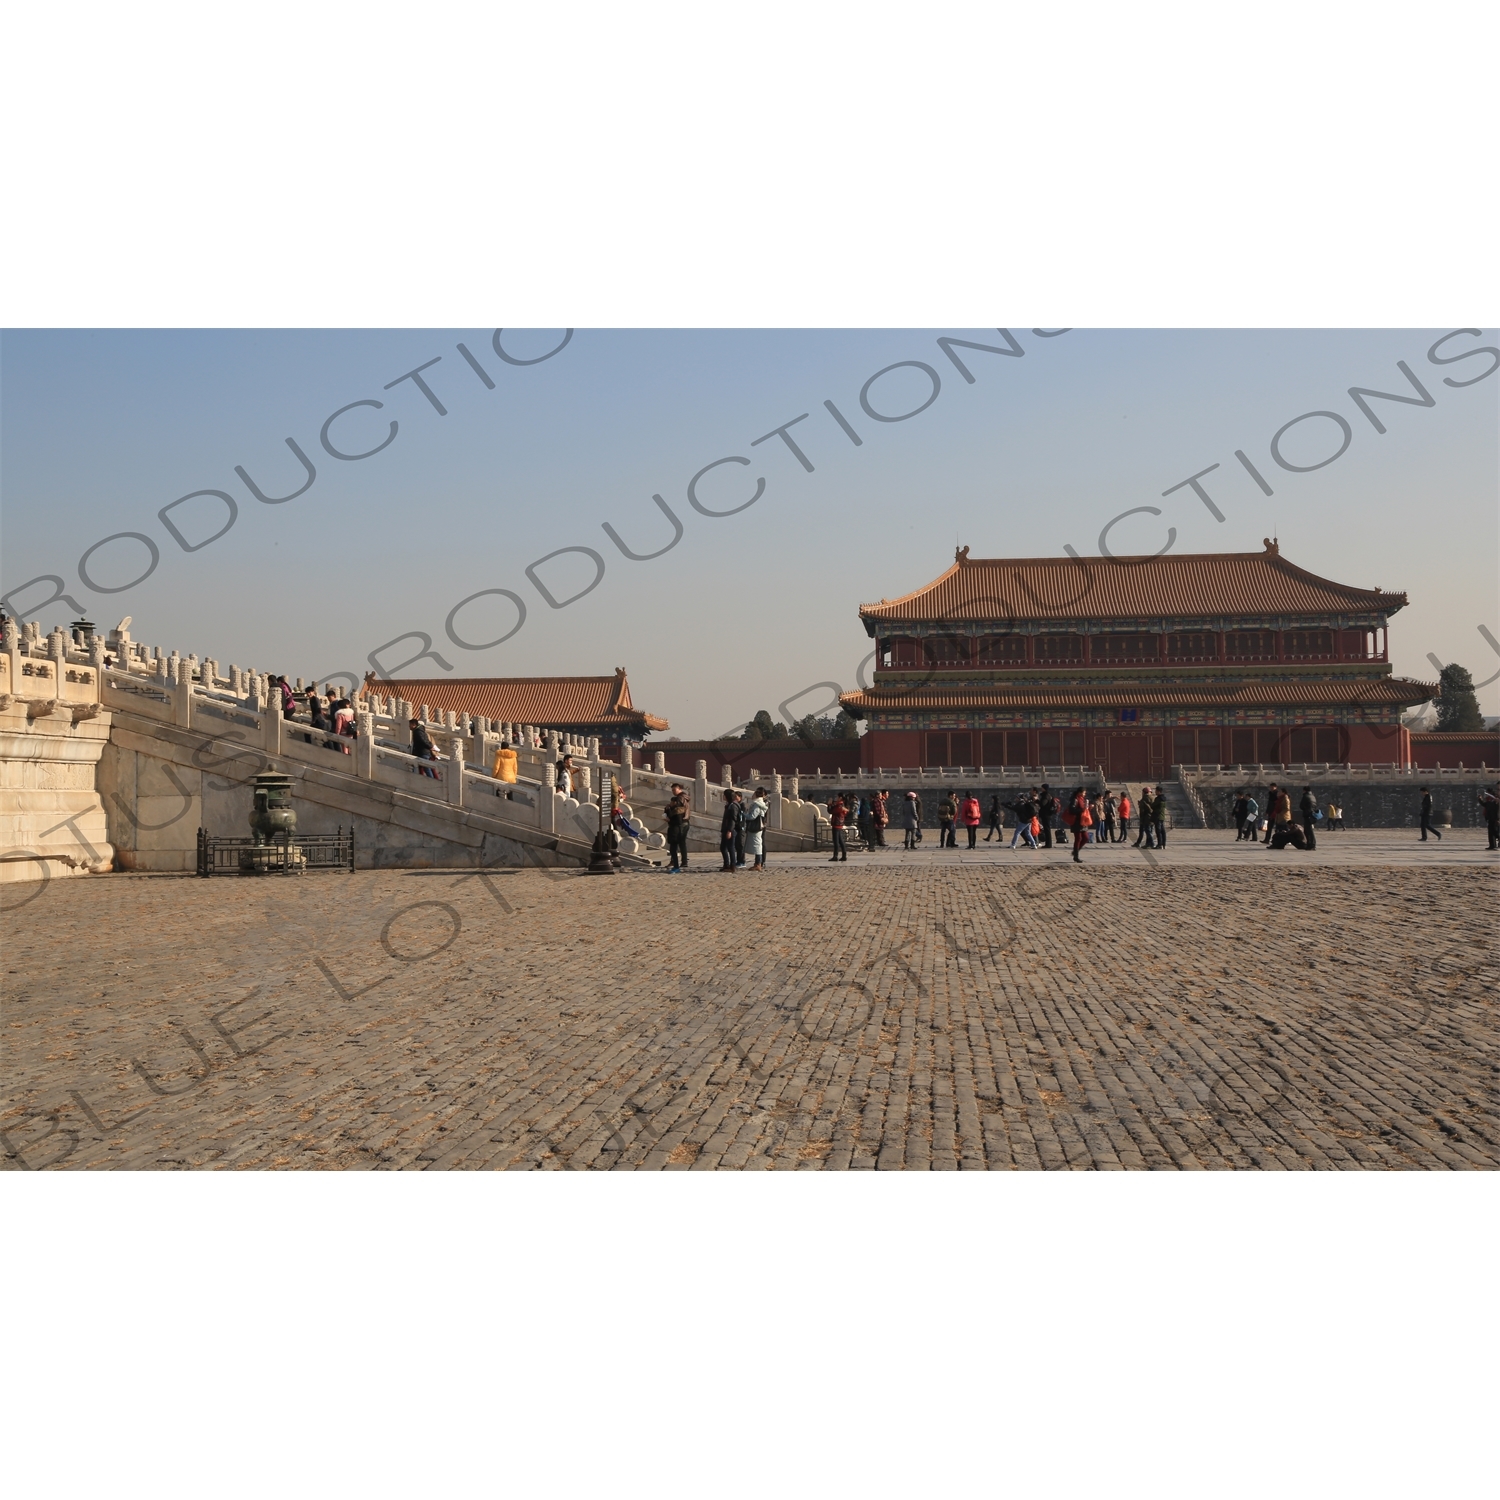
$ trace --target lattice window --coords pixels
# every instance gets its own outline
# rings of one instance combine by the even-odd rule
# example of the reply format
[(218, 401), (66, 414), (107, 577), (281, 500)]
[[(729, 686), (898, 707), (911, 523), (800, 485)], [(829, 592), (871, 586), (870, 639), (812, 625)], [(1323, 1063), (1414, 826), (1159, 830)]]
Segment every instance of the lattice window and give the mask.
[(1226, 655), (1231, 658), (1243, 659), (1275, 658), (1275, 634), (1269, 631), (1237, 631), (1226, 634)]
[(1284, 642), (1286, 654), (1290, 657), (1324, 657), (1333, 655), (1333, 632), (1329, 630), (1299, 630), (1285, 633)]
[(1168, 641), (1168, 652), (1171, 659), (1180, 661), (1215, 660), (1218, 654), (1218, 636), (1211, 632), (1183, 632), (1170, 635)]
[(1076, 633), (1075, 634), (1045, 635), (1036, 637), (1036, 660), (1048, 662), (1081, 662), (1084, 657), (1084, 638)]
[(1158, 655), (1158, 638), (1153, 634), (1102, 634), (1094, 637), (1091, 651), (1092, 659), (1100, 662), (1154, 660)]
[(984, 665), (996, 665), (1023, 664), (1028, 660), (1027, 639), (1024, 635), (1004, 635), (981, 638), (978, 643), (978, 661)]

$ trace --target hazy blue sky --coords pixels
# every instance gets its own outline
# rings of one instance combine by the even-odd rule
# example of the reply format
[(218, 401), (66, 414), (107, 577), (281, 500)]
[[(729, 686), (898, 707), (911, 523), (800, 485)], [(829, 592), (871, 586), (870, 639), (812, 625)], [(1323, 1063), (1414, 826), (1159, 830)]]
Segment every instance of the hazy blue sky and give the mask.
[[(1449, 331), (1070, 331), (1052, 339), (1013, 329), (1022, 357), (958, 350), (976, 379), (969, 385), (936, 343), (939, 336), (1001, 344), (995, 330), (920, 331), (577, 331), (556, 356), (526, 367), (502, 362), (486, 329), (447, 331), (15, 331), (0, 340), (0, 502), (5, 590), (51, 572), (101, 625), (132, 614), (136, 639), (295, 676), (398, 666), (421, 641), (379, 648), (407, 632), (424, 632), (458, 675), (629, 672), (635, 698), (685, 737), (719, 732), (823, 679), (851, 687), (870, 646), (857, 620), (858, 603), (915, 589), (948, 566), (958, 541), (978, 556), (1096, 554), (1101, 526), (1131, 506), (1161, 505), (1163, 516), (1133, 516), (1110, 535), (1114, 552), (1155, 550), (1175, 525), (1178, 551), (1251, 550), (1274, 531), (1290, 560), (1343, 582), (1408, 591), (1413, 603), (1392, 622), (1396, 671), (1431, 679), (1428, 653), (1468, 665), (1480, 681), (1500, 671), (1480, 624), (1498, 637), (1497, 375), (1458, 389), (1497, 362), (1486, 354), (1443, 367), (1427, 351)], [(92, 543), (124, 530), (149, 534), (161, 552), (155, 573), (124, 592), (103, 595), (79, 580), (79, 558)], [(910, 420), (880, 423), (861, 410), (860, 387), (881, 368), (906, 359), (928, 363), (942, 380), (937, 400)], [(1309, 473), (1277, 467), (1269, 443), (1283, 423), (1316, 409), (1341, 414), (1353, 436), (1339, 460)], [(444, 633), (453, 606), (484, 589), (508, 589), (526, 601), (525, 625), (501, 646), (463, 650)], [(239, 517), (225, 536), (188, 555), (157, 518), (163, 505), (203, 488), (233, 496)], [(592, 593), (556, 610), (527, 577), (526, 566), (557, 548), (594, 548), (607, 570)], [(494, 594), (465, 606), (453, 628), (471, 644), (493, 639), (515, 624), (515, 606)], [(95, 585), (123, 585), (146, 568), (147, 547), (127, 539), (97, 550), (87, 568)], [(1352, 385), (1410, 394), (1402, 359), (1436, 400), (1432, 408), (1373, 402), (1388, 431), (1380, 436), (1347, 393)], [(911, 409), (932, 391), (928, 375), (908, 366), (878, 380), (869, 400), (887, 415)], [(1339, 446), (1338, 425), (1317, 417), (1286, 434), (1283, 457), (1311, 465)], [(684, 525), (682, 543), (655, 561), (627, 561), (601, 527), (608, 521), (637, 553), (665, 546), (672, 531), (650, 497), (659, 493)], [(224, 524), (224, 502), (204, 497), (170, 513), (191, 543)], [(572, 552), (538, 572), (561, 600), (594, 577), (594, 563)], [(714, 469), (699, 486), (705, 507), (728, 510), (765, 484), (760, 500), (736, 515), (711, 519), (688, 505), (687, 483), (700, 468), (728, 455), (751, 460)], [(357, 462), (332, 458), (319, 443), (324, 419), (351, 402), (376, 400), (335, 422), (330, 441), (355, 453), (400, 430), (384, 451)], [(235, 471), (240, 465), (269, 497), (289, 494), (307, 477), (284, 441), (292, 436), (317, 470), (311, 488), (286, 504), (260, 504)], [(36, 584), (15, 602), (49, 627), (72, 616)], [(546, 354), (562, 333), (510, 331), (503, 346), (518, 359)], [(1189, 489), (1161, 492), (1216, 462), (1204, 482), (1226, 519), (1218, 523)], [(815, 468), (808, 473), (779, 438), (751, 441), (805, 412), (791, 434)], [(1493, 330), (1451, 338), (1438, 353), (1448, 358), (1497, 341)], [(448, 412), (440, 416), (404, 372), (440, 356), (423, 375)], [(1266, 498), (1233, 456), (1243, 448), (1276, 493)], [(856, 448), (823, 407), (832, 399), (864, 441)], [(457, 351), (464, 342), (496, 387), (489, 390)], [(798, 713), (826, 705), (826, 689), (791, 702)], [(1481, 690), (1485, 712), (1500, 710), (1500, 683)], [(430, 659), (405, 672), (439, 674)]]

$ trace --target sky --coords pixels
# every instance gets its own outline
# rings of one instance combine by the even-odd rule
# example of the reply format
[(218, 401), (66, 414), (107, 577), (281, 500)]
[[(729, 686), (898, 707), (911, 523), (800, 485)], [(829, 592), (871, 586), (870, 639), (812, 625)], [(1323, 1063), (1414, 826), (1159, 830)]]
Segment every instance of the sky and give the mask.
[[(954, 347), (969, 383), (938, 338), (1011, 348), (998, 330), (571, 330), (505, 330), (492, 330), (22, 330), (0, 334), (0, 584), (20, 614), (50, 627), (75, 617), (40, 575), (58, 575), (69, 598), (104, 627), (130, 614), (135, 639), (296, 678), (381, 671), (411, 676), (629, 673), (633, 699), (686, 739), (728, 732), (764, 707), (776, 718), (829, 711), (833, 683), (850, 690), (870, 668), (858, 605), (925, 585), (967, 544), (975, 557), (1098, 554), (1104, 525), (1130, 509), (1106, 539), (1113, 553), (1156, 551), (1176, 528), (1175, 552), (1257, 550), (1273, 534), (1290, 561), (1340, 582), (1409, 593), (1389, 633), (1396, 673), (1432, 681), (1432, 657), (1471, 668), (1485, 713), (1500, 713), (1500, 624), (1500, 425), (1495, 331), (1423, 330), (1009, 330), (1019, 355)], [(1401, 361), (1431, 397), (1431, 407), (1371, 400), (1382, 435), (1347, 392), (1351, 386), (1415, 395)], [(637, 554), (666, 547), (675, 530), (653, 495), (682, 523), (681, 542), (651, 561), (627, 559), (604, 527)], [(1181, 482), (1217, 463), (1202, 480), (1223, 521)], [(1266, 497), (1234, 455), (1244, 451), (1274, 493)], [(857, 447), (824, 406), (830, 400), (861, 440)]]

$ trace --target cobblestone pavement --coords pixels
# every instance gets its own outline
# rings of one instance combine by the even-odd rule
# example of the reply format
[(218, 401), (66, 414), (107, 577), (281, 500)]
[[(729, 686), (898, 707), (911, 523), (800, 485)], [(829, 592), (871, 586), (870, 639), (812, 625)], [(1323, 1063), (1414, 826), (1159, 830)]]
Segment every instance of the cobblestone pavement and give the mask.
[(1177, 868), (1158, 860), (921, 866), (873, 857), (835, 869), (805, 861), (725, 879), (711, 867), (600, 878), (562, 872), (377, 872), (247, 880), (112, 875), (5, 892), (3, 1149), (6, 1168), (343, 1167), (563, 1169), (1478, 1168), (1500, 1165), (1494, 873), (1449, 863), (1416, 870), (1260, 859), (1246, 868)]

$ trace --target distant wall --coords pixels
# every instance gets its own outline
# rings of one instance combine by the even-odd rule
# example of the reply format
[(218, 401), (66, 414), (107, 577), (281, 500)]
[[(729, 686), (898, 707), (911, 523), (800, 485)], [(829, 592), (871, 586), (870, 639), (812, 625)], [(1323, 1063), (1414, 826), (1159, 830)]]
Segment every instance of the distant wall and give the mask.
[(826, 740), (810, 746), (798, 738), (783, 738), (755, 742), (740, 740), (707, 741), (651, 740), (637, 757), (648, 764), (657, 752), (664, 753), (667, 770), (675, 776), (690, 778), (696, 774), (697, 760), (706, 760), (709, 782), (718, 784), (724, 764), (733, 765), (736, 785), (743, 785), (752, 767), (765, 776), (775, 771), (785, 776), (798, 772), (855, 772), (860, 764), (860, 742), (856, 740)]
[(1500, 733), (1494, 731), (1464, 734), (1444, 732), (1412, 733), (1411, 738), (1413, 764), (1425, 768), (1465, 766), (1494, 768), (1500, 765)]

